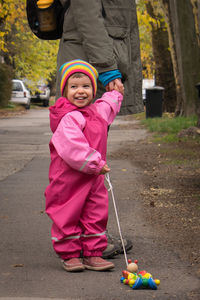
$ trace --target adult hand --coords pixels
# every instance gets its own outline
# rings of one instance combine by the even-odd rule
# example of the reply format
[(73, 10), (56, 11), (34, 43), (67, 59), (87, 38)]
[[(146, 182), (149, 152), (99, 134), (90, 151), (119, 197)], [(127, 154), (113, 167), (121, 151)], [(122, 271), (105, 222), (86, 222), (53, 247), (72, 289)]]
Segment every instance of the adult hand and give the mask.
[(107, 86), (106, 87), (106, 91), (109, 91), (116, 90), (122, 94), (124, 94), (124, 87), (123, 83), (122, 83), (120, 78), (116, 78), (118, 79), (115, 79), (109, 82)]

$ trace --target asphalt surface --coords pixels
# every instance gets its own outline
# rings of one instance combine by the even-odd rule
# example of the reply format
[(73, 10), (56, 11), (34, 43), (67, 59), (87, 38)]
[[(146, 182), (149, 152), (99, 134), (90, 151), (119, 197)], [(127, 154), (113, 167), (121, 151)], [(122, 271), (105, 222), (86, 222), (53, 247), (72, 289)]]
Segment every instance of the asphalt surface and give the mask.
[[(30, 110), (26, 114), (12, 118), (0, 119), (0, 226), (1, 230), (0, 259), (0, 298), (9, 300), (18, 299), (67, 299), (71, 300), (86, 299), (107, 299), (111, 300), (132, 299), (154, 299), (165, 300), (179, 299), (184, 300), (195, 299), (196, 292), (199, 287), (199, 282), (192, 273), (189, 265), (182, 264), (177, 254), (167, 248), (158, 235), (146, 224), (140, 200), (142, 187), (142, 183), (138, 179), (141, 170), (137, 169), (129, 160), (117, 160), (112, 157), (112, 153), (125, 147), (127, 143), (137, 143), (137, 140), (145, 138), (147, 134), (145, 130), (133, 126), (128, 130), (129, 122), (133, 123), (137, 121), (128, 121), (123, 117), (117, 117), (109, 132), (108, 153), (110, 158), (108, 163), (111, 168), (110, 175), (113, 187), (123, 235), (133, 240), (133, 248), (128, 254), (128, 258), (139, 260), (139, 270), (146, 270), (152, 274), (154, 278), (159, 278), (162, 282), (156, 291), (147, 289), (133, 290), (129, 287), (120, 283), (121, 272), (126, 268), (124, 256), (119, 255), (112, 259), (116, 268), (112, 271), (103, 272), (85, 271), (81, 273), (68, 273), (62, 269), (62, 264), (52, 250), (50, 235), (51, 222), (46, 215), (44, 211), (45, 206), (44, 191), (48, 181), (49, 154), (48, 145), (51, 135), (48, 118), (48, 108), (40, 110)], [(110, 232), (119, 235), (111, 198), (108, 227)]]

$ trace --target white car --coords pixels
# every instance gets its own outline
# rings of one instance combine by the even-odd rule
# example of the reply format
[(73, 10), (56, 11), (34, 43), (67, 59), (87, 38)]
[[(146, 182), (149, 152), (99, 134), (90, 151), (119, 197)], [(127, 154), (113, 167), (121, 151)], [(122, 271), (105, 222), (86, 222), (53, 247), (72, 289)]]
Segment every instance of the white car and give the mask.
[(10, 102), (18, 104), (22, 104), (26, 106), (25, 107), (26, 109), (30, 109), (31, 96), (29, 91), (25, 85), (23, 81), (15, 79), (13, 79), (12, 82), (12, 93)]
[(50, 88), (47, 85), (43, 84), (38, 84), (37, 86), (37, 90), (35, 92), (31, 97), (31, 102), (36, 103), (43, 103), (44, 108), (45, 107), (48, 107), (49, 105), (50, 92)]

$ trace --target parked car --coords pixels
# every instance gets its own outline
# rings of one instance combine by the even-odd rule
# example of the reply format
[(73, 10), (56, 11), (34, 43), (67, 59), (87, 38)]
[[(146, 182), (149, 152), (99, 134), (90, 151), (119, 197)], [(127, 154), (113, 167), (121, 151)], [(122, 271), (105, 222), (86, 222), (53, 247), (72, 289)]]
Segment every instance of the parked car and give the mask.
[(22, 104), (26, 106), (25, 107), (26, 109), (30, 109), (30, 107), (31, 97), (30, 92), (23, 81), (22, 80), (14, 79), (12, 81), (12, 93), (11, 97), (10, 102), (18, 104)]
[(36, 90), (32, 96), (31, 97), (31, 101), (35, 103), (43, 103), (44, 108), (45, 107), (48, 107), (49, 105), (50, 92), (50, 88), (46, 85), (45, 84), (42, 84), (38, 85)]

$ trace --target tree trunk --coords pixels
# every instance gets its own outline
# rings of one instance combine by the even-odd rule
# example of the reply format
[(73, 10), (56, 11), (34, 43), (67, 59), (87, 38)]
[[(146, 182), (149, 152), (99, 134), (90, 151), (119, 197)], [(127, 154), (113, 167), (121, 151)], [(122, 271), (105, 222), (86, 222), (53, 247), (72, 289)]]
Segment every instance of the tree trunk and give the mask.
[(174, 58), (173, 61), (174, 69), (178, 68), (177, 69), (178, 74), (176, 75), (178, 83), (178, 89), (180, 83), (180, 89), (181, 97), (179, 98), (180, 102), (178, 101), (177, 112), (186, 116), (198, 114), (199, 108), (199, 100), (197, 91), (195, 86), (200, 79), (200, 56), (198, 24), (196, 23), (198, 19), (198, 9), (195, 13), (194, 7), (198, 7), (197, 0), (186, 0), (182, 1), (170, 0), (162, 0), (166, 7), (168, 6), (169, 17), (169, 21), (172, 38), (174, 42), (175, 48)]
[(152, 18), (157, 21), (151, 23), (152, 31), (152, 43), (153, 53), (155, 64), (155, 79), (156, 85), (164, 87), (164, 91), (163, 96), (164, 100), (163, 105), (163, 110), (169, 112), (174, 112), (176, 105), (176, 91), (174, 75), (173, 70), (173, 66), (170, 53), (169, 48), (168, 34), (166, 30), (166, 24), (163, 20), (163, 17), (158, 10), (154, 8), (154, 1), (149, 1), (146, 5), (147, 12)]
[[(195, 26), (197, 34), (197, 38), (199, 47), (200, 47), (200, 0), (197, 1), (191, 0), (193, 6), (193, 10), (195, 18)], [(200, 129), (200, 77), (199, 80), (197, 87), (196, 85), (198, 91), (198, 95), (199, 101), (197, 105), (197, 117), (198, 115), (197, 127), (199, 127)]]
[(165, 19), (168, 25), (167, 27), (168, 33), (169, 43), (171, 56), (173, 67), (175, 81), (176, 89), (176, 99), (177, 99), (175, 111), (175, 116), (182, 115), (183, 115), (182, 106), (183, 100), (181, 88), (181, 82), (179, 69), (178, 65), (176, 49), (175, 42), (175, 38), (174, 29), (172, 25), (172, 20), (174, 17), (172, 12), (171, 11), (169, 3), (169, 0), (162, 0), (162, 2), (164, 10)]

